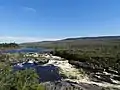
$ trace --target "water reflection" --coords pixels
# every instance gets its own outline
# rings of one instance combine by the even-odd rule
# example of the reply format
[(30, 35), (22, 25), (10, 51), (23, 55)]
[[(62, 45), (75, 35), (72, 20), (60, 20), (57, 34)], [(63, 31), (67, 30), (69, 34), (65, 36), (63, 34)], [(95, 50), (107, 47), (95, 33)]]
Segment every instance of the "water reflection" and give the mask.
[(3, 51), (5, 53), (29, 53), (30, 52), (35, 53), (48, 52), (52, 51), (53, 50), (42, 48), (21, 48), (19, 49), (15, 49)]

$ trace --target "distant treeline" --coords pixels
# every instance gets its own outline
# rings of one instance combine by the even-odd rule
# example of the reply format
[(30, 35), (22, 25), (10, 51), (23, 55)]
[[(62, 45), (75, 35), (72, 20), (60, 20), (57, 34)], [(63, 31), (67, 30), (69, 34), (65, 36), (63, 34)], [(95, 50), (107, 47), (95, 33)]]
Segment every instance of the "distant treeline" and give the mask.
[(0, 46), (1, 49), (4, 48), (2, 49), (7, 48), (15, 48), (19, 47), (19, 45), (15, 43), (1, 43)]

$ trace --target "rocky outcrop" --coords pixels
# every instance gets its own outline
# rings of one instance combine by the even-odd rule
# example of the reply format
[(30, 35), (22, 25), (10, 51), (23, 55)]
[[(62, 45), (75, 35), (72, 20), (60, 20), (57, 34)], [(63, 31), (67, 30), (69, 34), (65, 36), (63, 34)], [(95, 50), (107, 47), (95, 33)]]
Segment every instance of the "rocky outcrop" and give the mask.
[(101, 72), (105, 69), (99, 68), (95, 65), (90, 64), (86, 62), (75, 61), (73, 60), (74, 61), (70, 60), (69, 63), (77, 67), (78, 68), (83, 68), (89, 70), (91, 70), (93, 72), (99, 72), (97, 71)]
[(49, 61), (49, 59), (43, 59), (37, 58), (35, 59), (37, 63), (41, 65), (44, 64), (48, 63)]
[(44, 85), (46, 90), (102, 90), (102, 87), (95, 85), (83, 83), (79, 83), (79, 84), (72, 82), (62, 81), (59, 81), (55, 82), (47, 82), (42, 84)]

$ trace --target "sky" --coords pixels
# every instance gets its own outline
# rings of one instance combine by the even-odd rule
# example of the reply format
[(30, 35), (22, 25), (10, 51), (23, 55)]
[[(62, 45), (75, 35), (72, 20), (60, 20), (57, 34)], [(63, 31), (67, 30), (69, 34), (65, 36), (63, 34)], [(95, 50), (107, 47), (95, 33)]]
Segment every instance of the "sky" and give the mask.
[(71, 37), (80, 37), (101, 36), (120, 35), (120, 0), (0, 0), (0, 42), (16, 42), (20, 43), (23, 42), (28, 42), (52, 40), (57, 40), (66, 38)]

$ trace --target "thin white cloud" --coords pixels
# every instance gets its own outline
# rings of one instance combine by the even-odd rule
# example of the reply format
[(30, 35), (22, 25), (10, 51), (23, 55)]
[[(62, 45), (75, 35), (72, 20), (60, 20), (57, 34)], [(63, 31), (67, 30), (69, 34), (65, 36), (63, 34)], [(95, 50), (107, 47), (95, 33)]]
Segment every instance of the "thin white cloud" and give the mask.
[(32, 42), (45, 41), (50, 41), (61, 40), (59, 39), (50, 38), (46, 38), (34, 37), (36, 38), (28, 37), (19, 37), (5, 36), (0, 36), (0, 43), (8, 43), (12, 42), (21, 43), (28, 42)]
[(29, 7), (23, 7), (24, 10), (30, 12), (36, 12), (36, 9)]

